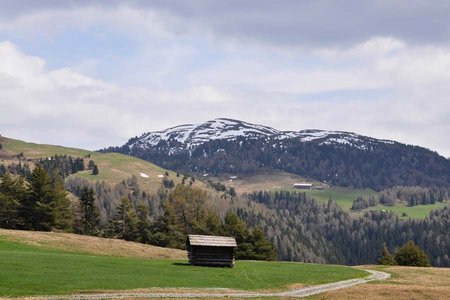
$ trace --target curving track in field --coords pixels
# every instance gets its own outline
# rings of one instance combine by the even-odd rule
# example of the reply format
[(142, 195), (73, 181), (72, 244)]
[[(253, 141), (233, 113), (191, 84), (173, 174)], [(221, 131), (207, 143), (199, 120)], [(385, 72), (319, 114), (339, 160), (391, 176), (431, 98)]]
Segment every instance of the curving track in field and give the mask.
[(89, 300), (112, 299), (151, 298), (214, 298), (225, 297), (242, 298), (265, 297), (305, 297), (329, 291), (347, 288), (372, 281), (387, 280), (391, 275), (385, 272), (370, 270), (364, 270), (372, 274), (365, 278), (353, 279), (331, 283), (318, 285), (281, 292), (270, 293), (256, 292), (231, 292), (226, 289), (222, 290), (215, 290), (211, 289), (202, 291), (190, 292), (124, 292), (104, 293), (82, 294), (62, 296), (34, 297), (27, 299), (40, 300)]

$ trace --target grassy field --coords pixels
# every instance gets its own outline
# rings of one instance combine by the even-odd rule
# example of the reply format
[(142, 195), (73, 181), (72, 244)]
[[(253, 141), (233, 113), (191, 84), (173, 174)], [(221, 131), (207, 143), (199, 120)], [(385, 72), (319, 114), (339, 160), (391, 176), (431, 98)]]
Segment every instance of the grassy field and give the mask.
[(63, 294), (88, 291), (111, 290), (125, 290), (156, 287), (225, 288), (244, 290), (275, 289), (285, 288), (294, 284), (301, 284), (310, 285), (367, 276), (366, 272), (342, 266), (273, 262), (238, 261), (233, 269), (221, 268), (194, 267), (187, 265), (187, 260), (161, 259), (148, 259), (128, 257), (103, 256), (69, 252), (27, 245), (10, 241), (0, 236), (0, 296), (17, 296)]
[[(150, 192), (156, 192), (162, 181), (161, 175), (168, 171), (170, 179), (177, 183), (181, 182), (182, 177), (176, 177), (176, 173), (162, 168), (154, 164), (132, 156), (115, 153), (101, 153), (85, 150), (52, 145), (30, 143), (18, 140), (0, 137), (0, 142), (3, 146), (5, 153), (11, 155), (22, 153), (27, 159), (35, 159), (53, 156), (54, 154), (63, 155), (69, 155), (75, 157), (90, 157), (85, 159), (86, 165), (89, 160), (93, 160), (98, 166), (99, 170), (99, 174), (95, 176), (91, 174), (90, 170), (79, 172), (70, 176), (81, 177), (91, 181), (102, 180), (108, 181), (109, 183), (114, 184), (127, 179), (134, 175), (137, 177), (142, 188)], [(197, 181), (194, 185), (205, 185)], [(149, 177), (142, 177), (141, 173), (142, 173)]]
[(305, 192), (316, 200), (320, 202), (327, 203), (330, 196), (339, 206), (345, 210), (349, 210), (351, 207), (353, 202), (358, 196), (362, 196), (366, 198), (377, 195), (376, 191), (369, 189), (355, 189), (339, 187), (330, 187), (323, 190), (309, 190)]
[(431, 211), (436, 209), (443, 208), (447, 203), (437, 203), (428, 205), (421, 205), (410, 207), (398, 204), (392, 207), (390, 206), (386, 206), (378, 205), (364, 210), (362, 211), (375, 210), (381, 210), (392, 211), (398, 214), (402, 218), (414, 218), (418, 219), (427, 217)]
[(450, 299), (450, 268), (432, 268), (404, 267), (394, 266), (390, 267), (380, 266), (361, 266), (361, 268), (376, 269), (392, 274), (392, 278), (386, 281), (372, 282), (368, 284), (360, 285), (348, 289), (333, 291), (310, 297), (313, 300), (344, 300), (361, 299), (382, 300), (386, 299), (407, 300), (413, 299), (444, 300)]
[(249, 176), (240, 176), (236, 179), (230, 180), (229, 176), (213, 177), (207, 177), (214, 182), (218, 181), (224, 184), (228, 187), (233, 187), (236, 191), (239, 194), (262, 190), (269, 190), (273, 191), (278, 190), (291, 190), (294, 183), (303, 182), (308, 182), (317, 185), (322, 183), (313, 180), (309, 180), (300, 176), (291, 173), (283, 172), (275, 172), (271, 171), (269, 172), (262, 172), (262, 173)]

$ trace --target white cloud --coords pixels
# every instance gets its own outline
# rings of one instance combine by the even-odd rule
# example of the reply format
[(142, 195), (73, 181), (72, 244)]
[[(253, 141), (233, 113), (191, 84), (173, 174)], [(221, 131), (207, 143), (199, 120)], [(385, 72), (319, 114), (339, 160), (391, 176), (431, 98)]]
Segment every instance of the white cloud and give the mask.
[[(101, 24), (113, 31), (121, 31), (139, 41), (136, 55), (124, 58), (117, 67), (123, 80), (108, 81), (89, 76), (70, 66), (49, 70), (44, 59), (25, 54), (10, 42), (0, 43), (0, 126), (3, 134), (39, 142), (55, 143), (93, 149), (122, 143), (129, 137), (151, 130), (155, 130), (184, 123), (200, 122), (217, 117), (232, 117), (269, 125), (282, 129), (320, 128), (353, 131), (381, 138), (390, 138), (435, 149), (446, 155), (450, 156), (450, 142), (446, 137), (450, 131), (450, 102), (447, 97), (450, 93), (450, 46), (411, 45), (393, 37), (375, 37), (353, 45), (315, 49), (300, 48), (278, 49), (274, 47), (248, 43), (230, 43), (202, 33), (199, 29), (192, 30), (181, 26), (178, 20), (165, 15), (123, 7), (106, 11), (89, 7), (68, 11), (45, 11), (35, 15), (25, 15), (11, 23), (0, 23), (0, 30), (15, 31), (23, 35), (34, 34), (37, 29), (54, 27), (53, 18), (61, 25), (51, 33), (56, 35), (66, 26), (78, 26), (90, 32), (90, 26)], [(138, 84), (129, 84), (128, 78), (139, 79)], [(91, 57), (83, 57), (82, 61), (95, 61)]]

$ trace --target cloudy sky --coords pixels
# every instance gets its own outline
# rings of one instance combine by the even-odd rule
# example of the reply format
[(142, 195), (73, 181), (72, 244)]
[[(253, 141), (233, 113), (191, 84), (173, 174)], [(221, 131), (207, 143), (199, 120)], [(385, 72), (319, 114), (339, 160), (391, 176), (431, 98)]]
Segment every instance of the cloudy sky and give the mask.
[(198, 123), (219, 117), (234, 118), (287, 130), (297, 130), (311, 128), (351, 131), (366, 135), (420, 145), (450, 157), (450, 1), (428, 0), (330, 1), (322, 0), (265, 1), (261, 0), (195, 1), (116, 1), (0, 0), (0, 134), (29, 141), (50, 143), (92, 149), (123, 144), (128, 138), (146, 132), (186, 123)]

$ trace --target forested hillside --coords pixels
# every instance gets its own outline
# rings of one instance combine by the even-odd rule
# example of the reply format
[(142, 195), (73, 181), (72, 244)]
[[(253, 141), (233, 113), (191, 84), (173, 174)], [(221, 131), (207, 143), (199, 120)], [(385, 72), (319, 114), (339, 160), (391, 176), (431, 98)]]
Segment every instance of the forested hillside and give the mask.
[(132, 138), (123, 147), (112, 147), (102, 151), (107, 152), (118, 152), (132, 155), (150, 161), (167, 168), (183, 172), (218, 174), (222, 173), (237, 174), (253, 174), (265, 169), (280, 170), (321, 181), (325, 181), (338, 186), (360, 188), (371, 188), (378, 191), (388, 187), (397, 186), (450, 186), (450, 161), (436, 153), (424, 148), (342, 132), (305, 131), (295, 132), (278, 132), (272, 129), (239, 121), (218, 119), (198, 126), (186, 129), (182, 126), (164, 131), (145, 134), (139, 138)]
[[(449, 256), (450, 242), (450, 222), (449, 209), (445, 202), (448, 197), (448, 188), (439, 186), (427, 188), (421, 187), (395, 186), (384, 190), (374, 199), (360, 199), (357, 205), (367, 200), (388, 204), (398, 200), (412, 206), (442, 201), (444, 208), (437, 210), (423, 220), (401, 219), (396, 214), (382, 211), (354, 214), (343, 211), (332, 199), (327, 203), (317, 202), (308, 194), (283, 191), (270, 192), (262, 191), (238, 196), (233, 190), (213, 182), (211, 187), (197, 179), (168, 171), (157, 181), (145, 181), (133, 175), (120, 180), (115, 176), (108, 175), (109, 180), (95, 180), (98, 175), (78, 176), (89, 172), (93, 164), (100, 164), (100, 174), (120, 174), (111, 172), (102, 158), (111, 159), (109, 155), (102, 154), (77, 156), (66, 150), (49, 157), (46, 151), (43, 157), (30, 161), (22, 152), (20, 163), (31, 162), (33, 168), (9, 168), (10, 164), (3, 170), (4, 175), (0, 180), (0, 227), (36, 230), (51, 230), (55, 229), (83, 234), (106, 236), (163, 246), (183, 248), (187, 233), (219, 234), (236, 236), (240, 245), (238, 258), (273, 259), (276, 255), (278, 259), (309, 262), (343, 264), (360, 264), (375, 263), (384, 241), (391, 251), (411, 239), (425, 250), (434, 266), (450, 266)], [(240, 143), (236, 141), (217, 141), (217, 143)], [(37, 153), (21, 146), (25, 153)], [(129, 161), (127, 156), (120, 155), (121, 159)]]
[[(391, 251), (400, 246), (409, 240), (413, 240), (416, 244), (423, 248), (430, 257), (433, 266), (450, 266), (449, 254), (450, 246), (450, 210), (448, 206), (432, 212), (430, 216), (422, 220), (401, 220), (396, 214), (382, 211), (370, 211), (361, 216), (352, 216), (345, 212), (332, 201), (326, 204), (321, 204), (308, 197), (303, 193), (279, 192), (272, 193), (266, 192), (256, 192), (247, 196), (251, 202), (247, 205), (237, 207), (238, 214), (251, 224), (259, 224), (274, 242), (281, 259), (311, 262), (346, 264), (362, 264), (375, 263), (380, 253), (382, 242), (386, 243)], [(253, 203), (262, 204), (266, 210)]]

